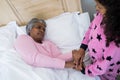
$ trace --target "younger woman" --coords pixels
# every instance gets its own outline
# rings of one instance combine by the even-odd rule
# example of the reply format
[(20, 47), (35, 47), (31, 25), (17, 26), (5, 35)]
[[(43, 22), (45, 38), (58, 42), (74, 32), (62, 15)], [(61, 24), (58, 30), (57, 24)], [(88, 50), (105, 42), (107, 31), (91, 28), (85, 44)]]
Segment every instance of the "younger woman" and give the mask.
[[(101, 80), (116, 80), (116, 76), (119, 75), (120, 75), (120, 0), (95, 0), (96, 4), (96, 8), (98, 12), (95, 18), (91, 24), (88, 31), (87, 31), (83, 40), (80, 48), (78, 52), (74, 51), (73, 55), (74, 61), (77, 65), (76, 69), (81, 70), (83, 70), (85, 67), (85, 74), (89, 75), (90, 76), (96, 76), (96, 75), (100, 76)], [(82, 63), (84, 62), (82, 61), (85, 54), (85, 50), (88, 48), (88, 52), (91, 58), (92, 62), (90, 65), (86, 66), (83, 67)]]

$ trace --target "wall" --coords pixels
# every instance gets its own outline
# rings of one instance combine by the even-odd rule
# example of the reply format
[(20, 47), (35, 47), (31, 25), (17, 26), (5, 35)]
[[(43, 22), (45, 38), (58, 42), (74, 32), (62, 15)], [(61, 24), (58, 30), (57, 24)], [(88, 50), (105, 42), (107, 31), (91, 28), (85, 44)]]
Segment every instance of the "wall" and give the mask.
[(14, 20), (15, 22), (16, 20), (19, 25), (23, 25), (27, 23), (31, 18), (35, 17), (39, 18), (46, 19), (56, 16), (62, 13), (70, 11), (69, 12), (77, 11), (82, 12), (81, 6), (80, 2), (81, 4), (81, 0), (0, 0), (0, 26), (3, 25), (7, 24), (9, 22)]
[(91, 20), (93, 19), (93, 15), (96, 11), (95, 7), (95, 3), (94, 0), (81, 0), (82, 8), (83, 12), (89, 12)]

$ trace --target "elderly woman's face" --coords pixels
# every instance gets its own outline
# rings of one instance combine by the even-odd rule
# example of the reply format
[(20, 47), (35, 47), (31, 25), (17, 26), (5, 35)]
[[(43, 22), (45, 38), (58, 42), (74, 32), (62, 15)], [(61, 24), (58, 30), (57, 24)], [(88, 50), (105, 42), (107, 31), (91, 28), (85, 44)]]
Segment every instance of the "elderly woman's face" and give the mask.
[(45, 29), (45, 25), (43, 23), (37, 22), (39, 23), (35, 23), (35, 24), (30, 31), (30, 35), (36, 42), (41, 43), (42, 43), (43, 37), (44, 39)]

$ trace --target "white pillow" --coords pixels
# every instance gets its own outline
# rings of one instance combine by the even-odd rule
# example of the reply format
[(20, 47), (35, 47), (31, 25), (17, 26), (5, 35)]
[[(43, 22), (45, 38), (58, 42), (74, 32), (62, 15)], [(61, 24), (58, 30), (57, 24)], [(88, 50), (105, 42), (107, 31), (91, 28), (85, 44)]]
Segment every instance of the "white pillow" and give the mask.
[(2, 50), (9, 49), (13, 47), (13, 43), (16, 37), (16, 27), (17, 25), (15, 21), (13, 21), (7, 24), (7, 25), (0, 28), (0, 43), (1, 47), (0, 45), (0, 50)]
[(74, 49), (78, 49), (83, 38), (84, 34), (87, 29), (89, 25), (90, 21), (88, 13), (83, 13), (79, 15), (79, 13), (77, 12), (73, 12), (75, 13), (65, 13), (61, 15), (54, 18), (53, 18), (46, 20), (47, 25), (46, 34), (45, 38), (50, 40), (56, 44), (61, 50), (64, 53), (70, 51)]
[(19, 26), (21, 27), (17, 26), (17, 36), (24, 34), (28, 34), (26, 32), (26, 26)]
[(90, 25), (90, 18), (88, 12), (86, 12), (81, 14), (80, 13), (79, 20), (79, 24), (83, 25), (82, 29), (83, 27), (85, 31), (87, 30)]
[(74, 15), (74, 17), (76, 21), (79, 25), (78, 24), (79, 28), (79, 34), (81, 38), (83, 38), (85, 33), (90, 25), (90, 18), (88, 12), (83, 12), (85, 13), (82, 13), (78, 15)]

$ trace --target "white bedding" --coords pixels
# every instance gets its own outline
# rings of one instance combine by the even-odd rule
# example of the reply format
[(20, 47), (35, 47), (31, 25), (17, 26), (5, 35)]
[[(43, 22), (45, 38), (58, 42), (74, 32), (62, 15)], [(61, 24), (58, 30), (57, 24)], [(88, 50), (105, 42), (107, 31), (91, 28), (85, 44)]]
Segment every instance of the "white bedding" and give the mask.
[[(0, 80), (97, 80), (96, 77), (90, 77), (86, 75), (84, 75), (79, 71), (78, 71), (71, 69), (61, 69), (63, 70), (57, 69), (41, 68), (37, 68), (27, 65), (20, 57), (19, 53), (18, 53), (14, 50), (13, 45), (14, 41), (18, 35), (25, 34), (25, 31), (21, 30), (15, 22), (11, 22), (7, 25), (3, 27), (5, 28), (0, 28), (0, 44), (3, 44), (1, 45), (0, 46)], [(51, 41), (55, 42), (55, 43), (61, 50), (64, 53), (73, 49), (78, 49), (81, 41), (83, 37), (85, 32), (87, 29), (90, 22), (89, 23), (89, 18), (86, 22), (85, 18), (86, 17), (82, 18), (84, 22), (81, 21), (81, 24), (79, 21), (80, 18), (77, 17), (81, 15), (77, 15), (77, 13), (66, 13), (48, 20), (46, 20), (46, 21), (48, 25), (46, 36), (46, 38), (51, 40)], [(69, 28), (71, 28), (70, 26), (73, 25), (78, 29), (76, 29), (77, 31), (68, 31), (68, 33), (70, 36), (67, 35), (64, 37), (62, 33), (62, 35), (58, 37), (57, 33), (58, 34), (60, 30), (63, 31), (65, 29), (65, 33), (66, 33), (68, 29), (70, 30), (75, 30), (74, 28), (70, 29)], [(60, 20), (63, 20), (64, 17), (64, 20), (68, 20), (68, 19), (65, 18), (69, 18), (69, 22), (71, 23), (70, 19), (71, 17), (72, 23), (73, 24), (69, 24), (68, 25), (66, 21), (66, 28), (64, 25), (65, 24), (59, 25), (62, 21)], [(51, 32), (50, 28), (54, 29), (53, 28), (57, 29), (56, 32), (52, 33)], [(54, 21), (57, 21), (57, 19), (59, 23), (55, 23)], [(72, 41), (74, 44), (69, 45)], [(75, 19), (73, 21), (73, 15)], [(64, 40), (65, 40), (65, 42), (61, 41)], [(60, 37), (62, 36), (63, 36), (64, 38)], [(77, 33), (77, 36), (73, 36), (76, 35)], [(76, 41), (74, 40), (79, 39)], [(61, 28), (64, 28), (63, 30)], [(71, 16), (72, 14), (72, 18)], [(23, 29), (25, 29), (24, 27)], [(67, 36), (67, 40), (66, 38)], [(73, 23), (74, 22), (76, 23)], [(85, 24), (82, 24), (83, 23)], [(58, 28), (55, 28), (56, 27)]]
[(93, 77), (89, 77), (85, 75), (84, 76), (81, 72), (73, 70), (74, 69), (66, 69), (60, 70), (56, 69), (40, 68), (35, 68), (28, 65), (22, 61), (17, 53), (14, 49), (9, 49), (9, 50), (1, 52), (4, 54), (0, 60), (0, 80), (95, 80), (95, 78)]

